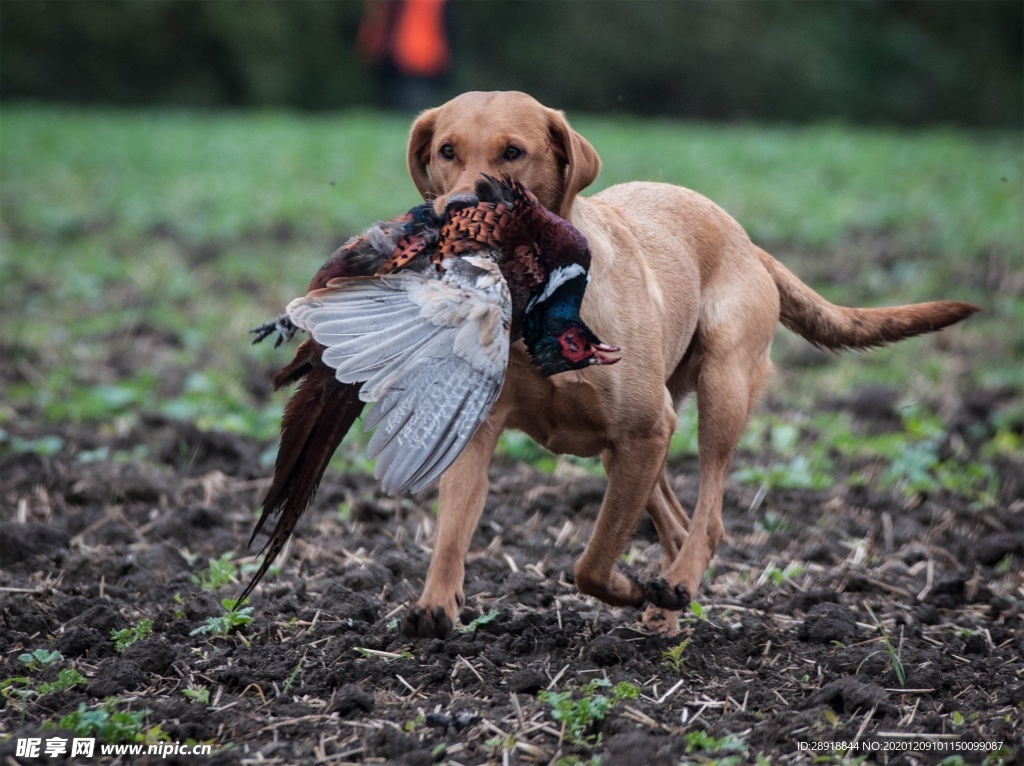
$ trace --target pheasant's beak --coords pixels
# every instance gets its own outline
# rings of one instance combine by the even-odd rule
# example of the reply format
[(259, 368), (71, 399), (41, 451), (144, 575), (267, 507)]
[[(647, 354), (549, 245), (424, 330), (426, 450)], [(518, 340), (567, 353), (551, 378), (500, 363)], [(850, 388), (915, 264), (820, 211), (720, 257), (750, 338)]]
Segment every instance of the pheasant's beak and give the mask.
[(594, 355), (590, 359), (591, 364), (609, 365), (620, 361), (621, 357), (611, 355), (621, 351), (620, 347), (601, 343), (590, 345)]

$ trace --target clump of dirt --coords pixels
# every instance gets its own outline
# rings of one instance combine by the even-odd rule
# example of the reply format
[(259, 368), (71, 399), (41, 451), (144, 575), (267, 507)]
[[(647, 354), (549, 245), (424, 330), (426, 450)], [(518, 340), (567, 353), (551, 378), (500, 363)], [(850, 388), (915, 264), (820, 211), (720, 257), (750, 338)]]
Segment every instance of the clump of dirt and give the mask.
[[(243, 556), (267, 474), (258, 459), (268, 445), (158, 417), (143, 417), (129, 434), (107, 436), (67, 426), (57, 454), (11, 453), (1, 458), (0, 679), (10, 679), (0, 697), (4, 757), (15, 759), (17, 738), (54, 736), (60, 717), (110, 701), (117, 710), (147, 710), (141, 730), (176, 742), (211, 743), (211, 763), (541, 763), (600, 755), (602, 764), (666, 763), (734, 756), (740, 762), (804, 763), (810, 757), (800, 743), (894, 741), (918, 745), (917, 750), (885, 750), (889, 764), (934, 761), (935, 743), (958, 743), (962, 755), (1022, 752), (1024, 683), (1024, 503), (1017, 496), (979, 512), (954, 496), (906, 502), (899, 495), (840, 485), (831, 491), (787, 490), (756, 498), (757, 488), (730, 483), (725, 500), (727, 536), (693, 610), (673, 638), (640, 630), (636, 609), (613, 609), (580, 595), (571, 584), (572, 565), (588, 538), (605, 485), (600, 478), (545, 475), (520, 464), (496, 462), (491, 469), (492, 491), (468, 561), (463, 626), (442, 640), (408, 641), (395, 622), (422, 586), (435, 524), (432, 495), (398, 500), (380, 496), (369, 476), (329, 473), (280, 564), (252, 598), (250, 620), (222, 636), (212, 627), (249, 575), (230, 565), (219, 580), (209, 562), (231, 551)], [(600, 679), (591, 701), (625, 681), (639, 691), (575, 731), (555, 716), (548, 692), (582, 695), (581, 687)], [(652, 526), (644, 522), (627, 557), (632, 568), (653, 575), (661, 555)], [(695, 464), (688, 460), (672, 468), (675, 491), (691, 508), (696, 494)], [(83, 450), (116, 452), (129, 444), (146, 446), (147, 459), (82, 460)], [(750, 510), (756, 499), (783, 519), (767, 532)], [(152, 628), (129, 646), (117, 646), (111, 632), (134, 630), (144, 619)], [(40, 691), (68, 667), (86, 679), (63, 689)], [(60, 660), (34, 666), (18, 657), (38, 649), (60, 652)], [(1019, 489), (1019, 465), (1006, 461), (1002, 492)], [(867, 391), (850, 406), (875, 412), (882, 392)], [(7, 428), (24, 441), (44, 435), (27, 421)], [(195, 756), (176, 755), (166, 763), (195, 763)]]

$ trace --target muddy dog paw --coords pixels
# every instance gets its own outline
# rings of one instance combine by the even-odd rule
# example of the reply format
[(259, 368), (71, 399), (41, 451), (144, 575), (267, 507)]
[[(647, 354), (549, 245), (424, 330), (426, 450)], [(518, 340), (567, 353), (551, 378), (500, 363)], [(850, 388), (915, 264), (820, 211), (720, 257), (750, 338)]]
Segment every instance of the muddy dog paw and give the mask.
[(431, 608), (426, 608), (420, 605), (414, 605), (401, 621), (401, 632), (409, 638), (443, 638), (453, 627), (452, 621), (441, 606), (435, 606)]
[(653, 633), (668, 637), (676, 635), (680, 632), (679, 627), (679, 619), (680, 613), (676, 611), (663, 609), (652, 604), (647, 604), (641, 619), (641, 625)]
[(689, 605), (691, 601), (691, 597), (687, 589), (681, 584), (672, 586), (663, 578), (658, 577), (642, 584), (645, 602), (660, 608), (671, 611), (678, 611)]

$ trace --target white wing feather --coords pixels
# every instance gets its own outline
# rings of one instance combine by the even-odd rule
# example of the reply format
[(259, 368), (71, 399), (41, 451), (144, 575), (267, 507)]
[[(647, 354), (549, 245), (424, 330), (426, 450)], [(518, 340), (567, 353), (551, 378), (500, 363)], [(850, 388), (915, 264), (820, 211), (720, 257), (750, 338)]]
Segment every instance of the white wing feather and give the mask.
[(358, 279), (296, 299), (287, 308), (293, 323), (309, 332), (325, 348), (322, 357), (342, 383), (361, 383), (360, 399), (376, 403), (364, 417), (364, 429), (377, 428), (368, 446), (369, 457), (378, 457), (375, 474), (388, 494), (419, 491), (434, 482), (461, 452), (489, 412), (502, 387), (508, 360), (511, 301), (508, 289), (495, 263), (480, 256), (448, 260), (443, 277), (404, 272), (375, 279)]

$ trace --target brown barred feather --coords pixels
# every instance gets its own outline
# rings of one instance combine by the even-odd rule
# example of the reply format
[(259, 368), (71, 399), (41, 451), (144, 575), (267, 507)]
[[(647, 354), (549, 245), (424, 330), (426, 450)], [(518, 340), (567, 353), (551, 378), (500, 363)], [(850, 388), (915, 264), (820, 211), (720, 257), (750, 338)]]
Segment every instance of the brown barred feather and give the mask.
[(405, 267), (418, 255), (426, 249), (427, 243), (423, 237), (418, 235), (407, 235), (397, 243), (394, 251), (385, 263), (374, 274), (378, 276), (392, 273)]

